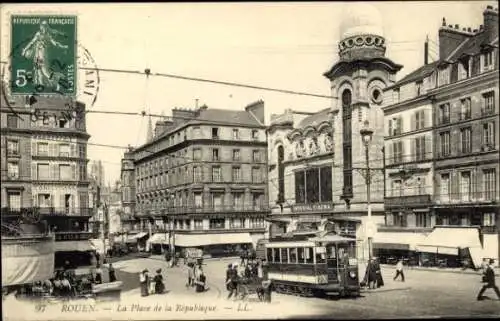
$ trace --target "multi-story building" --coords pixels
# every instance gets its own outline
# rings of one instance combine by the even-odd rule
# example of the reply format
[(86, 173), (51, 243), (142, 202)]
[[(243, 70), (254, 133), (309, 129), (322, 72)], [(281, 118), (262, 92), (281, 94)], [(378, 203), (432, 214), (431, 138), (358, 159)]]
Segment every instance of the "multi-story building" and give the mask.
[(132, 234), (134, 235), (139, 232), (139, 220), (136, 215), (135, 210), (135, 201), (136, 195), (135, 180), (134, 157), (132, 148), (125, 152), (121, 162), (121, 169), (122, 195), (121, 199), (122, 205), (122, 213), (121, 217), (122, 233)]
[(85, 107), (77, 102), (74, 114), (66, 109), (69, 103), (65, 98), (55, 97), (45, 98), (37, 97), (35, 102), (26, 105), (23, 97), (10, 97), (8, 103), (2, 94), (1, 140), (2, 144), (2, 196), (2, 224), (10, 225), (33, 220), (43, 223), (45, 229), (55, 233), (56, 242), (55, 265), (62, 265), (66, 259), (75, 264), (79, 264), (89, 258), (90, 245), (89, 241), (88, 220), (90, 216), (87, 171), (87, 142), (90, 136), (86, 131), (85, 118)]
[[(207, 252), (219, 252), (230, 253), (255, 243), (264, 236), (265, 226), (264, 218), (267, 214), (267, 141), (264, 122), (264, 103), (260, 101), (247, 106), (243, 111), (212, 109), (203, 106), (194, 110), (172, 109), (172, 121), (157, 121), (155, 129), (155, 134), (152, 140), (130, 152), (134, 155), (136, 203), (135, 207), (136, 215), (141, 217), (141, 229), (150, 233), (159, 231), (148, 239), (148, 244), (169, 243), (178, 247), (204, 247)], [(175, 231), (167, 238), (166, 231)]]
[[(312, 215), (323, 212), (314, 219), (319, 223), (323, 217), (333, 221), (344, 221), (349, 223), (346, 227), (354, 230), (358, 241), (358, 258), (368, 258), (368, 236), (375, 229), (368, 219), (368, 200), (371, 201), (372, 222), (383, 222), (384, 215), (383, 200), (383, 113), (381, 107), (383, 100), (382, 90), (395, 82), (395, 74), (403, 67), (385, 57), (386, 47), (379, 11), (367, 4), (354, 4), (345, 14), (340, 26), (339, 59), (329, 71), (324, 74), (330, 81), (330, 86), (333, 99), (331, 108), (319, 112), (303, 120), (288, 136), (289, 143), (283, 145), (285, 158), (292, 153), (292, 159), (285, 159), (284, 191), (277, 194), (288, 196), (281, 199), (291, 204), (290, 209), (297, 208)], [(326, 157), (326, 148), (317, 152), (317, 147), (330, 139), (333, 145), (332, 150)], [(278, 163), (280, 152), (273, 150), (270, 154), (274, 155), (272, 163)], [(371, 179), (369, 200), (367, 189), (366, 172)], [(316, 155), (314, 164), (308, 159), (303, 160), (304, 155)], [(362, 135), (371, 131), (372, 135), (366, 135), (369, 144), (365, 145)], [(364, 155), (368, 147), (369, 165)], [(328, 192), (323, 194), (320, 189), (323, 184)], [(293, 173), (291, 180), (287, 176), (287, 169)], [(280, 144), (270, 144), (270, 148), (279, 148)], [(365, 171), (368, 164), (372, 170)], [(270, 182), (270, 189), (275, 188)], [(329, 205), (322, 205), (323, 201)], [(299, 206), (302, 202), (305, 206)]]
[[(403, 227), (403, 229), (430, 228), (437, 226), (450, 226), (456, 228), (436, 229), (423, 240), (417, 241), (423, 245), (417, 248), (422, 252), (432, 251), (461, 256), (458, 248), (480, 248), (482, 257), (499, 258), (499, 168), (498, 45), (498, 10), (489, 7), (483, 12), (484, 24), (477, 29), (466, 28), (460, 29), (458, 25), (446, 25), (445, 18), (439, 32), (439, 61), (422, 66), (386, 91), (388, 106), (384, 108), (386, 115), (386, 124), (390, 132), (386, 138), (386, 148), (392, 149), (389, 154), (386, 174), (388, 195), (386, 199), (387, 225)], [(394, 128), (394, 119), (403, 115), (403, 125), (397, 120)], [(407, 182), (400, 193), (399, 187)], [(415, 141), (409, 146), (408, 141)], [(467, 229), (469, 237), (464, 234)]]

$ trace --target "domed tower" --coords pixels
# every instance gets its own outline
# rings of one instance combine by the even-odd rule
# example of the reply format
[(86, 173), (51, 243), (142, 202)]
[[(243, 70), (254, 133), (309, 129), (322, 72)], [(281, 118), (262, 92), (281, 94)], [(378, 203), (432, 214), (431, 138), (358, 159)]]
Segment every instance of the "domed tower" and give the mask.
[[(383, 112), (381, 108), (383, 100), (383, 89), (395, 82), (395, 74), (403, 67), (385, 57), (386, 45), (382, 25), (382, 19), (377, 9), (366, 3), (350, 3), (342, 15), (343, 19), (340, 26), (339, 59), (325, 75), (331, 82), (331, 93), (334, 98), (331, 110), (334, 131), (334, 155), (333, 182), (339, 185), (333, 187), (335, 207), (334, 217), (356, 218), (365, 223), (367, 215), (367, 188), (365, 176), (367, 164), (365, 160), (365, 145), (362, 138), (361, 130), (373, 131), (371, 142), (368, 145), (369, 162), (371, 177), (371, 198), (373, 223), (383, 222), (383, 174), (381, 170), (383, 166)], [(362, 238), (357, 230), (357, 237)]]

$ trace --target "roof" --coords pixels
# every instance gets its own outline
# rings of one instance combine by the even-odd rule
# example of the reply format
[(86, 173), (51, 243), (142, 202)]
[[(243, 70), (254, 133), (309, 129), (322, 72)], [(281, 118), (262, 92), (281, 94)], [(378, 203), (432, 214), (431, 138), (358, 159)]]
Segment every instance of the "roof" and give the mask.
[(330, 110), (330, 108), (326, 108), (312, 115), (305, 118), (298, 124), (298, 128), (304, 128), (310, 125), (316, 125), (326, 120), (330, 120), (328, 114)]
[(436, 61), (429, 64), (422, 66), (419, 68), (410, 73), (404, 77), (392, 86), (391, 87), (414, 81), (425, 78), (433, 72), (439, 63), (439, 61)]
[(485, 45), (492, 45), (498, 42), (498, 37), (488, 44), (487, 39), (487, 33), (483, 31), (476, 34), (466, 39), (456, 47), (456, 48), (446, 59), (442, 59), (423, 66), (415, 70), (393, 85), (387, 88), (388, 89), (407, 83), (419, 80), (424, 78), (431, 74), (441, 62), (454, 62), (464, 55), (476, 55), (481, 51), (481, 47)]
[(182, 127), (192, 124), (201, 124), (199, 123), (216, 124), (221, 123), (226, 124), (230, 124), (239, 126), (258, 127), (263, 127), (264, 125), (259, 122), (252, 114), (244, 110), (209, 109), (200, 109), (198, 115), (194, 118), (182, 123), (163, 133), (157, 138), (156, 137), (153, 141), (166, 136)]
[(481, 49), (481, 45), (489, 44), (487, 40), (488, 34), (485, 31), (478, 33), (462, 42), (452, 54), (448, 58), (447, 60), (454, 61), (458, 59), (464, 54), (477, 54)]

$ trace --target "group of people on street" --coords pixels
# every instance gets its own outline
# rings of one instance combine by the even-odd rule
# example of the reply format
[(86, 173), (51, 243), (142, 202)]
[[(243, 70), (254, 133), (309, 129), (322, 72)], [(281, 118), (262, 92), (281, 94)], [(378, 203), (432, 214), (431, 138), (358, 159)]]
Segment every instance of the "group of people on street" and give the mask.
[(384, 282), (382, 277), (381, 268), (379, 263), (377, 259), (371, 258), (368, 263), (363, 281), (362, 282), (363, 286), (368, 286), (369, 289), (375, 289), (384, 286)]
[(148, 269), (144, 269), (139, 275), (139, 279), (141, 291), (141, 296), (147, 296), (151, 294), (163, 294), (165, 291), (165, 285), (163, 281), (163, 277), (161, 268), (156, 270), (156, 275), (152, 278), (150, 277)]
[(253, 279), (261, 281), (261, 285), (256, 290), (258, 294), (264, 298), (264, 301), (271, 302), (271, 282), (268, 280), (264, 280), (263, 269), (262, 262), (253, 260), (251, 262), (247, 256), (246, 261), (241, 267), (236, 262), (227, 266), (225, 282), (226, 282), (226, 288), (229, 293), (227, 299), (230, 299), (234, 296), (235, 301), (238, 297), (239, 293), (239, 289), (238, 287), (239, 283)]
[(206, 276), (202, 267), (203, 263), (200, 261), (196, 262), (187, 262), (188, 272), (188, 279), (186, 287), (194, 287), (196, 292), (204, 292), (208, 290), (207, 285)]

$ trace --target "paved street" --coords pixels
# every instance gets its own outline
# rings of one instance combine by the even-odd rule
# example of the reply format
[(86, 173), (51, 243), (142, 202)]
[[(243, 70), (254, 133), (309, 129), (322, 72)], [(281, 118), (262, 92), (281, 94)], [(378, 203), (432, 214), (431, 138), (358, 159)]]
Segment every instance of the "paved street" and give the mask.
[[(475, 301), (476, 295), (481, 285), (479, 275), (413, 270), (406, 270), (406, 283), (391, 280), (395, 270), (389, 266), (383, 269), (384, 280), (387, 285), (379, 289), (365, 292), (358, 299), (342, 299), (332, 298), (328, 299), (306, 298), (277, 294), (273, 294), (272, 304), (257, 302), (255, 298), (250, 298), (246, 304), (225, 300), (227, 293), (224, 288), (225, 269), (230, 260), (206, 260), (205, 270), (208, 277), (210, 290), (204, 293), (197, 293), (185, 287), (187, 273), (184, 267), (168, 268), (165, 261), (158, 259), (134, 259), (114, 263), (119, 279), (125, 283), (120, 302), (102, 302), (96, 304), (97, 315), (113, 312), (113, 319), (145, 319), (160, 316), (167, 319), (220, 318), (295, 318), (315, 317), (320, 318), (385, 318), (408, 317), (433, 317), (437, 316), (458, 317), (500, 316), (500, 301), (496, 300), (493, 292), (485, 292), (491, 300)], [(158, 268), (162, 268), (166, 281), (167, 293), (162, 295), (152, 295), (148, 297), (141, 297), (138, 287), (138, 272), (147, 267), (152, 274)], [(42, 319), (50, 313), (62, 312), (59, 305), (48, 305), (45, 313), (32, 315), (34, 319)], [(4, 301), (4, 316), (9, 319), (16, 305), (10, 301)], [(154, 305), (162, 306), (162, 311), (154, 311)], [(84, 303), (93, 303), (93, 300), (85, 300)]]

